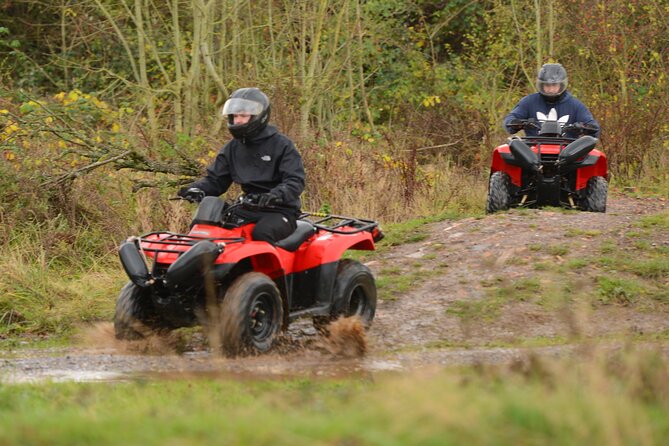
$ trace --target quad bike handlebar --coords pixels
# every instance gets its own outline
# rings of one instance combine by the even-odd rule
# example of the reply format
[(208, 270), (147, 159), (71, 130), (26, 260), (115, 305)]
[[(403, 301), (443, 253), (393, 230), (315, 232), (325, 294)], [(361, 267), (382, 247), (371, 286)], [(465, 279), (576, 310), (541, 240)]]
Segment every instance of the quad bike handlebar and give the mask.
[[(242, 207), (253, 210), (270, 209), (276, 208), (279, 205), (283, 204), (283, 201), (280, 197), (274, 196), (268, 199), (267, 194), (255, 193), (241, 195), (238, 199), (233, 202), (226, 202), (226, 208), (234, 206), (235, 207)], [(190, 188), (183, 193), (175, 197), (170, 197), (169, 200), (178, 200), (187, 201), (191, 203), (201, 203), (206, 195), (205, 192), (198, 188)]]
[(546, 125), (557, 125), (557, 131), (559, 132), (559, 136), (564, 136), (568, 132), (576, 132), (578, 136), (587, 135), (594, 135), (598, 130), (597, 128), (591, 125), (579, 122), (563, 125), (556, 121), (542, 121), (532, 118), (527, 119), (514, 119), (509, 122), (507, 126), (516, 131), (531, 129), (542, 131)]

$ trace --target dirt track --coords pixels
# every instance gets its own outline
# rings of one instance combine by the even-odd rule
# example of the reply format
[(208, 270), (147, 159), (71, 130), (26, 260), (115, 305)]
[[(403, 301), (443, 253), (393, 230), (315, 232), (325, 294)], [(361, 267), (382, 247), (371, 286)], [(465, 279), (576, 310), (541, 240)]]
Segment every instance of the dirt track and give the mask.
[[(669, 202), (656, 199), (640, 199), (614, 195), (609, 197), (607, 213), (603, 214), (534, 210), (513, 211), (481, 218), (439, 222), (428, 226), (426, 238), (421, 242), (395, 247), (368, 264), (377, 276), (407, 276), (412, 280), (411, 291), (391, 294), (379, 303), (375, 323), (367, 335), (369, 350), (364, 359), (334, 359), (308, 320), (292, 325), (280, 353), (234, 360), (220, 359), (197, 347), (177, 356), (162, 340), (132, 346), (114, 341), (110, 324), (101, 324), (84, 334), (84, 347), (46, 351), (23, 351), (0, 353), (0, 376), (17, 382), (42, 378), (79, 380), (116, 379), (138, 375), (226, 374), (261, 377), (291, 375), (321, 376), (407, 369), (418, 366), (509, 362), (524, 358), (528, 352), (549, 355), (565, 355), (576, 349), (569, 340), (577, 336), (611, 340), (615, 349), (615, 335), (660, 333), (669, 331), (668, 309), (663, 307), (648, 308), (620, 305), (580, 306), (559, 304), (567, 293), (575, 296), (592, 286), (597, 270), (585, 265), (581, 268), (560, 268), (577, 259), (586, 259), (597, 253), (604, 242), (624, 247), (625, 234), (633, 230), (640, 217), (669, 210)], [(656, 246), (669, 247), (669, 231), (661, 230), (653, 242)], [(535, 296), (558, 294), (557, 301)]]

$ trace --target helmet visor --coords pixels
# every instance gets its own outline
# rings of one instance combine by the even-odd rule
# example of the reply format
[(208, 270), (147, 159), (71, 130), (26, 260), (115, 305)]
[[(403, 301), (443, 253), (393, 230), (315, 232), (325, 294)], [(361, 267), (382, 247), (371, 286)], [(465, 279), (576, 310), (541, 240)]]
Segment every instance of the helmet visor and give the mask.
[(225, 103), (222, 111), (222, 115), (226, 116), (228, 115), (239, 114), (260, 115), (263, 110), (263, 105), (259, 102), (254, 101), (246, 99), (238, 98), (229, 98)]
[(537, 91), (543, 95), (551, 97), (561, 95), (566, 90), (567, 86), (567, 79), (557, 82), (554, 80), (545, 81), (543, 80), (537, 80)]

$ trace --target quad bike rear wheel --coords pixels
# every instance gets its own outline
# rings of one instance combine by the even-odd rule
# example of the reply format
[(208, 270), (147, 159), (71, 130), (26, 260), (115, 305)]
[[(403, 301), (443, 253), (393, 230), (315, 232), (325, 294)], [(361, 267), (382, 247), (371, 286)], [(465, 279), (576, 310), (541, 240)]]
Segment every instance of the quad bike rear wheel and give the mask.
[(154, 308), (147, 291), (134, 284), (133, 282), (128, 282), (122, 289), (117, 299), (115, 309), (114, 322), (115, 338), (122, 340), (136, 340), (144, 338), (152, 329), (157, 328)]
[(283, 308), (280, 293), (275, 283), (267, 275), (256, 272), (249, 272), (238, 277), (231, 285), (225, 295), (221, 305), (220, 338), (222, 351), (224, 355), (233, 357), (238, 355), (255, 351), (264, 352), (270, 350), (280, 331), (283, 320)]
[(492, 213), (503, 210), (509, 209), (511, 200), (510, 187), (510, 179), (508, 174), (501, 171), (496, 171), (490, 177), (486, 208), (486, 213)]
[(606, 206), (608, 186), (606, 179), (600, 176), (596, 176), (589, 179), (581, 204), (581, 208), (585, 211), (594, 212), (606, 212)]
[(333, 293), (333, 301), (336, 309), (331, 316), (317, 316), (313, 318), (314, 327), (321, 331), (326, 330), (327, 324), (338, 317), (345, 317), (358, 316), (365, 327), (369, 329), (375, 314), (377, 299), (377, 292), (374, 278), (369, 268), (354, 260), (345, 259), (340, 261), (338, 266)]

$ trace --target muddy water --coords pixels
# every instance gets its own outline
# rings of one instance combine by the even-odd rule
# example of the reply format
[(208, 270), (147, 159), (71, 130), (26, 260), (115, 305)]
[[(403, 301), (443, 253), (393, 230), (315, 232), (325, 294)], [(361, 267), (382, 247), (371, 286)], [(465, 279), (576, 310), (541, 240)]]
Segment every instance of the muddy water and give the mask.
[[(234, 379), (241, 380), (301, 378), (326, 379), (349, 377), (372, 378), (375, 374), (407, 371), (418, 367), (459, 365), (479, 363), (506, 363), (524, 357), (526, 353), (517, 349), (501, 349), (391, 353), (375, 349), (374, 344), (370, 343), (359, 321), (348, 319), (331, 324), (325, 336), (314, 330), (310, 322), (293, 324), (274, 352), (253, 357), (225, 358), (213, 353), (203, 344), (189, 346), (189, 352), (177, 352), (183, 345), (168, 336), (154, 336), (138, 342), (122, 342), (115, 339), (112, 325), (108, 323), (95, 325), (82, 332), (78, 347), (57, 349), (23, 350), (0, 353), (0, 382), (18, 383), (52, 381), (96, 382), (172, 379)], [(562, 355), (565, 349), (556, 349), (543, 352), (549, 355)]]
[(255, 379), (295, 377), (337, 377), (359, 375), (389, 370), (402, 370), (400, 363), (386, 359), (366, 357), (368, 346), (364, 328), (358, 319), (350, 318), (333, 322), (323, 336), (308, 325), (295, 324), (281, 340), (274, 352), (253, 357), (225, 358), (209, 350), (204, 339), (193, 336), (186, 342), (173, 335), (162, 336), (154, 335), (140, 341), (127, 342), (115, 340), (111, 323), (101, 323), (83, 330), (78, 342), (79, 348), (36, 350), (21, 350), (0, 355), (0, 381), (17, 383), (46, 381), (117, 381), (142, 379), (214, 378)]

